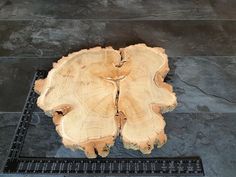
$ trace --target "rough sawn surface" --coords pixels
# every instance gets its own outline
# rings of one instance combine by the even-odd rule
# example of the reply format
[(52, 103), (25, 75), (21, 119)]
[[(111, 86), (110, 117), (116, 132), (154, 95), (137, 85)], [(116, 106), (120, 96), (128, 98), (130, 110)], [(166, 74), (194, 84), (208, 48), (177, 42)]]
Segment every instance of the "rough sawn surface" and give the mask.
[(110, 47), (103, 48), (97, 47), (90, 49), (86, 49), (70, 54), (53, 64), (53, 68), (48, 74), (47, 78), (43, 80), (37, 80), (35, 84), (35, 89), (40, 95), (37, 102), (38, 106), (45, 111), (45, 113), (53, 117), (57, 132), (59, 133), (65, 146), (74, 149), (82, 149), (88, 158), (95, 158), (98, 154), (103, 157), (108, 156), (110, 147), (114, 144), (114, 141), (120, 133), (125, 147), (135, 149), (147, 154), (149, 154), (156, 144), (159, 148), (165, 143), (167, 138), (164, 132), (165, 122), (161, 113), (169, 111), (176, 107), (176, 97), (172, 90), (172, 86), (163, 82), (164, 78), (169, 70), (167, 56), (162, 48), (154, 47), (155, 48), (148, 47), (144, 44), (138, 44), (123, 48), (118, 51)]

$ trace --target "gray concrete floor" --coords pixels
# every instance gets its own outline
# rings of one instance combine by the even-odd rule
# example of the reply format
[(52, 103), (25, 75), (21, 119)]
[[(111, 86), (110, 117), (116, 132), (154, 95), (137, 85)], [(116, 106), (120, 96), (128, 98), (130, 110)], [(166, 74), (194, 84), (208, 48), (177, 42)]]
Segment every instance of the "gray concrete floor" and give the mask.
[[(151, 46), (160, 46), (166, 49), (169, 58), (170, 72), (167, 76), (166, 81), (172, 84), (178, 98), (178, 107), (172, 112), (164, 115), (167, 124), (166, 129), (168, 136), (168, 142), (163, 148), (154, 150), (150, 156), (154, 157), (167, 156), (188, 156), (197, 155), (202, 158), (205, 171), (207, 177), (236, 177), (236, 58), (236, 0), (195, 0), (191, 1), (179, 0), (97, 0), (88, 1), (82, 0), (78, 1), (54, 0), (43, 1), (33, 0), (1, 0), (0, 5), (0, 160), (0, 169), (5, 158), (25, 101), (32, 77), (36, 69), (50, 69), (52, 62), (57, 60), (63, 55), (85, 48), (93, 47), (97, 45), (106, 46), (111, 45), (117, 48), (141, 42)], [(52, 122), (41, 112), (35, 112), (33, 117), (38, 116), (42, 119), (39, 125), (29, 128), (22, 154), (28, 156), (80, 157), (85, 156), (80, 151), (73, 153), (61, 145), (59, 137), (54, 130)], [(143, 156), (140, 152), (124, 149), (122, 143), (118, 140), (112, 150), (110, 157), (139, 157)], [(0, 174), (0, 176), (16, 176)]]

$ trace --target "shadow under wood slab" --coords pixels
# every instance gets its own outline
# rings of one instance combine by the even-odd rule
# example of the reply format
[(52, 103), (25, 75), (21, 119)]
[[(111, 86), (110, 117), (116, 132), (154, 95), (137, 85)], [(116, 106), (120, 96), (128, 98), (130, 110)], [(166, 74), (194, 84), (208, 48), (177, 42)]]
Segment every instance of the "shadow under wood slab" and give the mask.
[(110, 47), (104, 48), (97, 47), (88, 50), (86, 49), (70, 54), (53, 64), (53, 68), (48, 74), (47, 79), (40, 79), (35, 82), (35, 89), (40, 95), (37, 101), (38, 106), (44, 110), (48, 115), (52, 116), (58, 132), (63, 139), (63, 144), (72, 149), (80, 149), (84, 150), (87, 157), (91, 158), (95, 158), (98, 154), (103, 157), (108, 156), (110, 147), (113, 146), (115, 138), (120, 134), (125, 147), (138, 150), (145, 154), (149, 154), (156, 144), (160, 148), (166, 141), (166, 136), (164, 132), (165, 123), (161, 114), (165, 112), (173, 110), (177, 104), (175, 95), (172, 90), (172, 86), (163, 82), (164, 78), (169, 70), (167, 56), (162, 48), (155, 47), (153, 48), (148, 47), (144, 44), (138, 44), (121, 49), (118, 51)]

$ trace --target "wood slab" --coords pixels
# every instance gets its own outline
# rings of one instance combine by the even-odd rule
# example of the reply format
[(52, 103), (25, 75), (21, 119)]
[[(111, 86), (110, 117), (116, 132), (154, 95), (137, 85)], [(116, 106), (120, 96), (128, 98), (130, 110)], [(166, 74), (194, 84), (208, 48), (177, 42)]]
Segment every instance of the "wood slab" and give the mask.
[(155, 144), (160, 148), (166, 141), (166, 136), (164, 132), (165, 122), (161, 113), (170, 111), (176, 107), (176, 97), (172, 90), (171, 85), (163, 82), (164, 78), (169, 70), (167, 56), (162, 48), (154, 47), (155, 48), (148, 47), (144, 44), (137, 44), (119, 50), (115, 50), (111, 47), (102, 48), (98, 47), (83, 50), (70, 54), (66, 57), (62, 57), (58, 62), (53, 64), (53, 69), (49, 71), (47, 78), (35, 81), (35, 91), (40, 94), (36, 104), (48, 115), (52, 116), (57, 130), (61, 137), (64, 145), (74, 150), (79, 149), (83, 150), (88, 158), (94, 158), (98, 155), (104, 157), (108, 155), (110, 148), (120, 133), (125, 147), (141, 151), (146, 154), (150, 153)]

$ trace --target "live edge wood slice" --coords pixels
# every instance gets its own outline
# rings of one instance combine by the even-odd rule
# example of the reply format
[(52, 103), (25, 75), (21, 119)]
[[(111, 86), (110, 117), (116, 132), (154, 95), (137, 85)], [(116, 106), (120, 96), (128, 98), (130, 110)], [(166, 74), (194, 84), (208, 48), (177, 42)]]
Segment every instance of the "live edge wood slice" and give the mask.
[(166, 142), (167, 137), (164, 131), (165, 123), (162, 113), (173, 110), (177, 104), (176, 97), (172, 90), (172, 86), (164, 82), (164, 78), (169, 71), (167, 55), (165, 53), (164, 49), (157, 47), (148, 47), (144, 44), (138, 44), (115, 50), (111, 47), (102, 48), (98, 47), (88, 49), (84, 49), (61, 58), (58, 62), (53, 64), (53, 68), (49, 72), (47, 78), (35, 81), (35, 91), (40, 94), (36, 104), (48, 115), (52, 116), (57, 131), (62, 138), (63, 144), (73, 150), (78, 149), (83, 150), (88, 158), (95, 158), (98, 154), (103, 157), (108, 156), (110, 148), (114, 145), (115, 140), (120, 134), (125, 148), (139, 150), (145, 154), (149, 154), (156, 144), (159, 148)]

